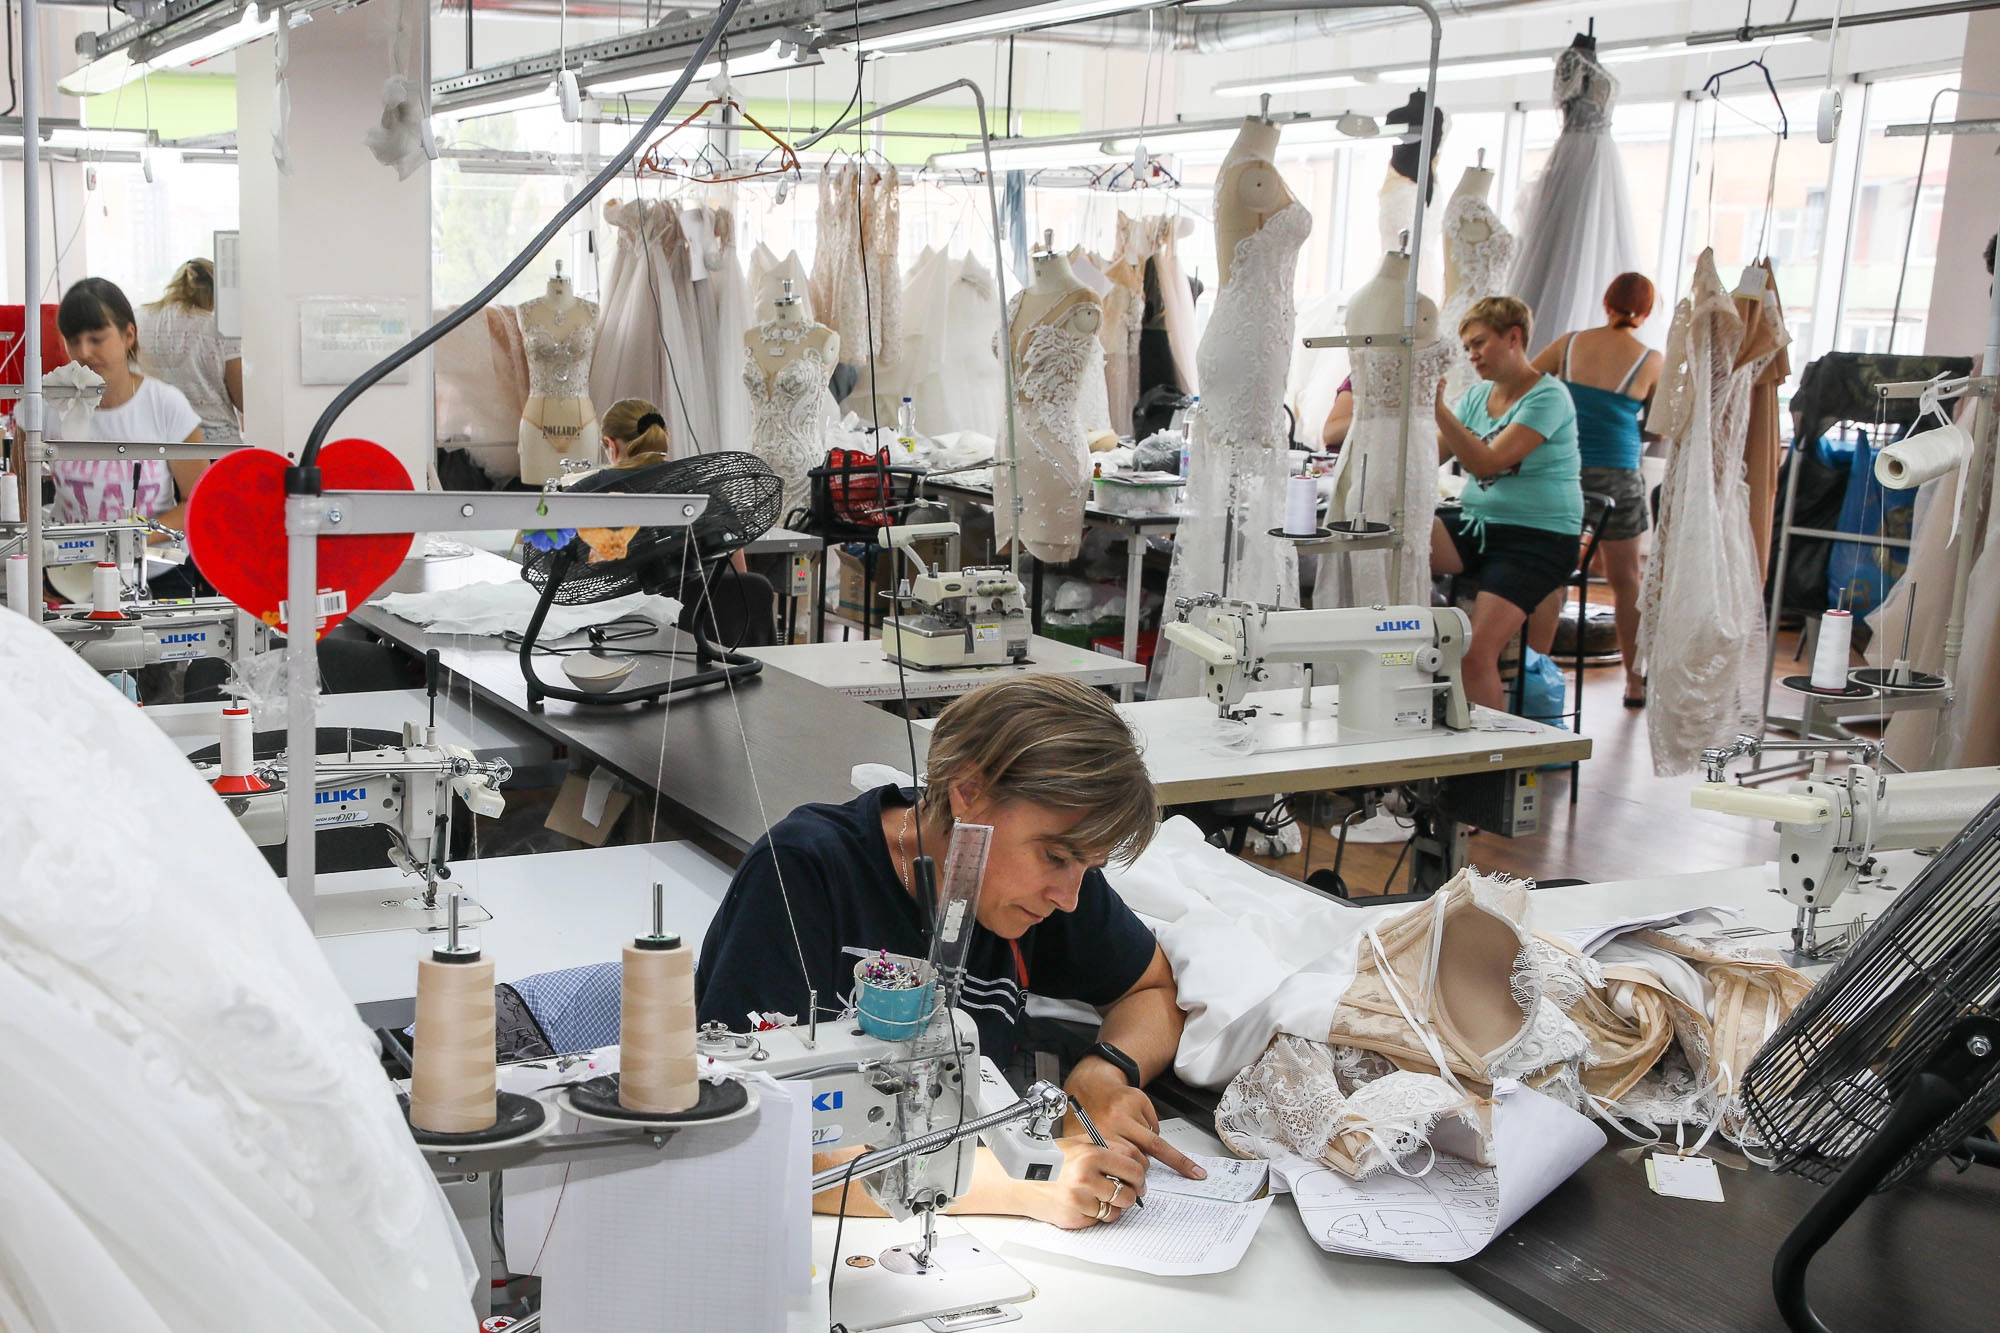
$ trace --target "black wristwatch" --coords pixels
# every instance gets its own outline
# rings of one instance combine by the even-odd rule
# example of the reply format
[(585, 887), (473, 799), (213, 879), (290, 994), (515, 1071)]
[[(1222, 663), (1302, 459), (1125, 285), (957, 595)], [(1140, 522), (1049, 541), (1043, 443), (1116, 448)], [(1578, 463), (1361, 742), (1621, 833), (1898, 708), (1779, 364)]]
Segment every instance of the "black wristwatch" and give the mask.
[(1144, 1084), (1139, 1065), (1133, 1058), (1116, 1046), (1108, 1042), (1100, 1041), (1093, 1048), (1092, 1053), (1111, 1064), (1123, 1073), (1132, 1087), (1137, 1088)]

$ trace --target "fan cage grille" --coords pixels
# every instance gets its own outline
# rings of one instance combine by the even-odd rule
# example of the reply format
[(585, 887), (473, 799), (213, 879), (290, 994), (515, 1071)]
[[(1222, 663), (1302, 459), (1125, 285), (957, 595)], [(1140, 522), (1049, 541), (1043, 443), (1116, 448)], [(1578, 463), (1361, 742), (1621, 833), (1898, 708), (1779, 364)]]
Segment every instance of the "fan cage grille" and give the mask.
[(699, 579), (702, 565), (724, 558), (770, 530), (778, 520), (783, 483), (762, 459), (746, 452), (714, 452), (633, 468), (610, 468), (588, 474), (567, 488), (567, 493), (696, 494), (709, 497), (705, 510), (688, 526), (644, 526), (632, 535), (623, 558), (593, 562), (591, 549), (579, 536), (552, 550), (529, 550), (523, 565), (523, 578), (540, 590), (557, 581), (552, 601), (560, 605), (592, 604), (636, 592), (677, 595), (689, 579)]
[[(1775, 1167), (1826, 1183), (1881, 1130), (1898, 1096), (1932, 1056), (1957, 1020), (1973, 1015), (2000, 1016), (2000, 798), (1993, 800), (1931, 863), (1807, 996), (1754, 1059), (1742, 1080), (1747, 1114), (1773, 1155)], [(1896, 1164), (1879, 1187), (1886, 1189), (1924, 1168), (2000, 1110), (2000, 1074), (1986, 1081), (1960, 1111)]]

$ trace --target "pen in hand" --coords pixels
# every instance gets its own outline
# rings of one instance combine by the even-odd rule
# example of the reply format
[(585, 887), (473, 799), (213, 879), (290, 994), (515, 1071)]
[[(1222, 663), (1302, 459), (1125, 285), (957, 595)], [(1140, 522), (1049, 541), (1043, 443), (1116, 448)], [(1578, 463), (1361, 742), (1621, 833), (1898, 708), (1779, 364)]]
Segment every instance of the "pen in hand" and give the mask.
[[(1095, 1145), (1101, 1148), (1108, 1147), (1106, 1141), (1095, 1126), (1079, 1101), (1071, 1099), (1070, 1110), (1077, 1118)], [(1144, 1200), (1139, 1194), (1136, 1186), (1106, 1172), (1106, 1179), (1112, 1180), (1115, 1184), (1134, 1189), (1136, 1206), (1144, 1208)]]

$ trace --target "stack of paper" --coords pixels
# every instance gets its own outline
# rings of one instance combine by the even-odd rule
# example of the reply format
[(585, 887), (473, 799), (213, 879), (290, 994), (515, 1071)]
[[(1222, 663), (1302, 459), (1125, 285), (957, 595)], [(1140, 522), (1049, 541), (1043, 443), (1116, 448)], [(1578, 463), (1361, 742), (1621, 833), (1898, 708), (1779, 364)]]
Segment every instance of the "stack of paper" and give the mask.
[(1190, 1154), (1208, 1173), (1204, 1180), (1191, 1180), (1154, 1161), (1149, 1167), (1144, 1208), (1127, 1208), (1116, 1222), (1070, 1232), (1041, 1222), (1020, 1228), (1009, 1240), (1050, 1253), (1162, 1276), (1190, 1276), (1230, 1271), (1240, 1262), (1272, 1202), (1267, 1193), (1269, 1170), (1267, 1162)]

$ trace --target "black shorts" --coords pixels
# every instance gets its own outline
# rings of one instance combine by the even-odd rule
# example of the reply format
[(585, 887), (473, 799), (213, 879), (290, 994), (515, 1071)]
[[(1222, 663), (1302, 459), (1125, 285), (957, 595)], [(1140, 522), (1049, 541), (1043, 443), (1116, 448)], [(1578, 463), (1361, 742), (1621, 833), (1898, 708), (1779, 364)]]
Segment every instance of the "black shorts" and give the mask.
[(1530, 614), (1575, 572), (1580, 537), (1529, 527), (1486, 522), (1479, 536), (1468, 533), (1464, 515), (1459, 512), (1439, 512), (1438, 517), (1452, 541), (1467, 575), (1477, 579), (1480, 590), (1499, 596)]

